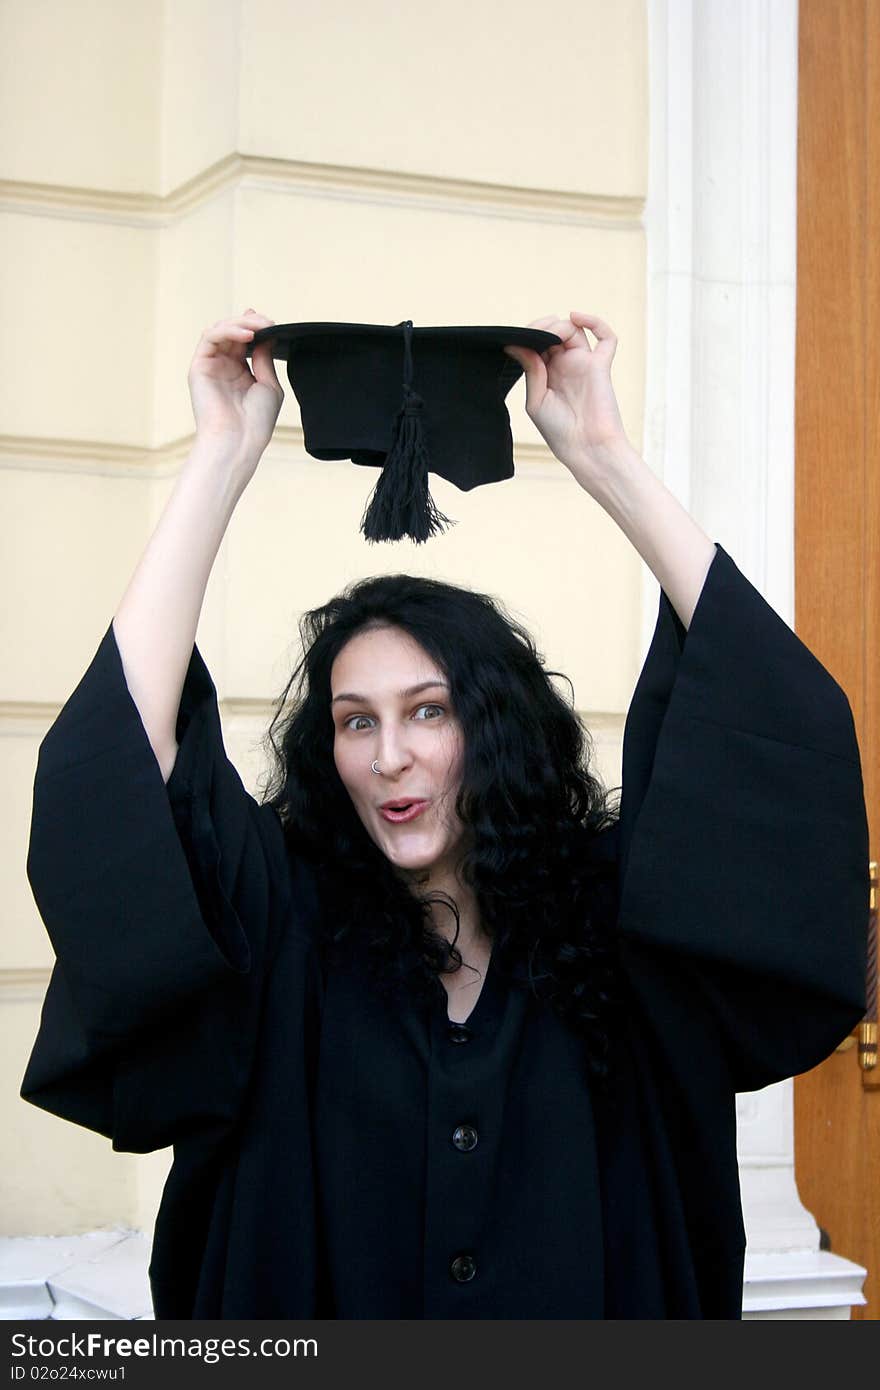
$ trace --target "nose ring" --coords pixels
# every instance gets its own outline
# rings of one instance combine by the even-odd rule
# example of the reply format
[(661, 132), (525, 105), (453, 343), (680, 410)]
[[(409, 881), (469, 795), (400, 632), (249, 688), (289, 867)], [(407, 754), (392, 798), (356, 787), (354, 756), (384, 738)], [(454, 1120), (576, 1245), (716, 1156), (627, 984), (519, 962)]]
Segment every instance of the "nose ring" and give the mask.
[(379, 774), (380, 770), (377, 763), (377, 760), (374, 760), (371, 765), (371, 770), (372, 768), (373, 773)]

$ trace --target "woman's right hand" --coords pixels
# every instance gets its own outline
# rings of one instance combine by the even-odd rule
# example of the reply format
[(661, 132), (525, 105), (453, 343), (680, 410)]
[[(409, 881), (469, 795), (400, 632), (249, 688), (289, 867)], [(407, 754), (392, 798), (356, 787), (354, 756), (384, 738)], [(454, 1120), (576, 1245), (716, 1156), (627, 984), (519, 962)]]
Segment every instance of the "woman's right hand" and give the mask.
[(275, 322), (249, 308), (240, 317), (221, 320), (203, 331), (189, 369), (188, 382), (196, 426), (196, 437), (232, 450), (238, 458), (255, 467), (272, 436), (285, 393), (276, 375), (271, 342), (264, 342), (254, 347), (250, 365), (244, 350), (256, 331)]

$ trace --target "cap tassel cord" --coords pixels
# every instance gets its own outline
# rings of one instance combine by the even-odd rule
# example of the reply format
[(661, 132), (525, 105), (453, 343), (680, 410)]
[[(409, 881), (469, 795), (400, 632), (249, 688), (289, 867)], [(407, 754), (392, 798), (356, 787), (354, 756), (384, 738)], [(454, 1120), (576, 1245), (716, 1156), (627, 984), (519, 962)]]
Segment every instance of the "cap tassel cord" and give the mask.
[(403, 402), (395, 418), (391, 445), (382, 470), (362, 518), (361, 529), (368, 542), (392, 541), (407, 535), (418, 544), (456, 523), (438, 510), (431, 497), (428, 484), (430, 461), (424, 438), (423, 423), (423, 400), (412, 388), (413, 365), (411, 348), (412, 320), (404, 324), (404, 369)]

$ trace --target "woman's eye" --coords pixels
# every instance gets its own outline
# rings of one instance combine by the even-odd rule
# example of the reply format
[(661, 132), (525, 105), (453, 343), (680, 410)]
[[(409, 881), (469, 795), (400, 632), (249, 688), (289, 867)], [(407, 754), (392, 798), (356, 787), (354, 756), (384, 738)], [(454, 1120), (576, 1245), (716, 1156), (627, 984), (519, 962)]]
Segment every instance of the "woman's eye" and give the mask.
[[(418, 718), (423, 721), (432, 720), (442, 716), (445, 712), (444, 707), (436, 704), (427, 704), (419, 707), (414, 717)], [(355, 732), (367, 731), (372, 725), (373, 721), (371, 716), (358, 715), (349, 717), (345, 722), (345, 726)]]
[[(437, 711), (441, 716), (443, 713), (443, 707), (435, 704), (422, 705), (416, 713), (420, 715), (422, 711)], [(437, 716), (425, 716), (427, 717), (435, 717)]]
[(360, 721), (369, 720), (369, 716), (353, 716), (348, 720), (346, 722), (346, 726), (355, 730), (359, 732), (358, 728)]

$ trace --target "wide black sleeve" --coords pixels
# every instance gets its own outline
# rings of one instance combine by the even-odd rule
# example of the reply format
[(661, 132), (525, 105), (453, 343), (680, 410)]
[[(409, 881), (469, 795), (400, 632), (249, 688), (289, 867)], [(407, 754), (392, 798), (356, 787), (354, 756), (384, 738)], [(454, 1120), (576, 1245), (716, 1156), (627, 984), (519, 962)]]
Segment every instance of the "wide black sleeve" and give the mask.
[(130, 694), (111, 623), (88, 669), (40, 745), (26, 871), (56, 956), (37, 1035), (20, 1092), (27, 1101), (112, 1138), (114, 1149), (140, 1152), (165, 1146), (196, 1129), (222, 1132), (233, 1122), (245, 1091), (253, 1058), (266, 968), (283, 921), (291, 889), (282, 831), (276, 813), (250, 796), (224, 750), (215, 688), (197, 647), (193, 649), (179, 708), (177, 760), (167, 787)]
[[(825, 1058), (864, 1013), (868, 900), (868, 831), (858, 745), (847, 695), (718, 546), (689, 627), (685, 630), (664, 591), (650, 648), (637, 683), (625, 724), (620, 822), (616, 828), (620, 890), (619, 939), (623, 961), (653, 1027), (699, 1050), (681, 1015), (683, 1007), (719, 1034), (734, 1090), (751, 1090), (809, 1069)], [(667, 999), (662, 999), (664, 978), (674, 982)]]

